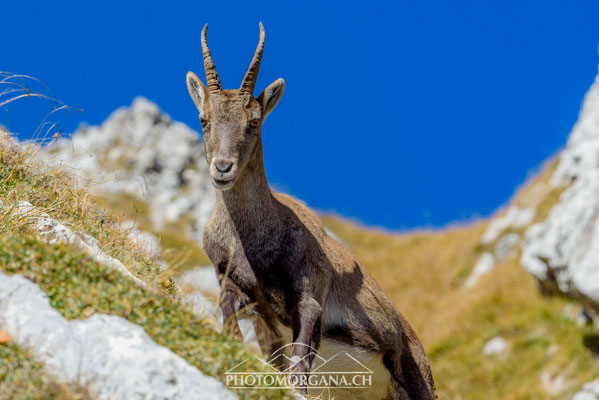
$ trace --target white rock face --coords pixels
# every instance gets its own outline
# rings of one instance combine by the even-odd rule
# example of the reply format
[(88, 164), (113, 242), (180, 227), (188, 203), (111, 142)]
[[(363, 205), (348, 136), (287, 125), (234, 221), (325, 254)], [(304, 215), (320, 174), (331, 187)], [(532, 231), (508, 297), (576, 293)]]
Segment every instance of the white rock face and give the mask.
[(466, 281), (465, 286), (466, 288), (470, 288), (476, 285), (476, 284), (482, 276), (490, 272), (495, 266), (495, 260), (492, 254), (487, 252), (483, 254), (475, 266), (472, 272)]
[(570, 136), (566, 149), (561, 153), (559, 165), (551, 181), (552, 187), (563, 187), (570, 185), (563, 193), (558, 204), (552, 208), (546, 220), (529, 228), (526, 233), (521, 262), (524, 267), (538, 278), (543, 288), (549, 291), (559, 292), (580, 300), (596, 314), (599, 310), (599, 75), (586, 95), (578, 120)]
[(483, 351), (485, 355), (496, 355), (502, 352), (508, 348), (508, 343), (503, 337), (497, 336), (485, 344)]
[(70, 139), (60, 139), (39, 155), (49, 164), (60, 164), (74, 169), (79, 175), (97, 182), (96, 191), (101, 194), (124, 193), (145, 200), (150, 208), (150, 216), (156, 230), (160, 230), (165, 224), (183, 220), (187, 221), (186, 232), (196, 239), (201, 239), (201, 233), (213, 206), (213, 191), (205, 158), (204, 146), (199, 134), (182, 123), (173, 121), (152, 102), (140, 97), (135, 99), (131, 107), (118, 109), (100, 126), (81, 126)]
[(217, 380), (206, 376), (170, 350), (155, 343), (142, 328), (120, 317), (97, 314), (85, 320), (66, 321), (50, 304), (47, 297), (37, 285), (18, 275), (8, 276), (0, 271), (0, 328), (10, 333), (18, 345), (31, 349), (33, 356), (45, 363), (47, 370), (62, 380), (83, 385), (98, 399), (122, 400), (147, 399), (191, 399), (204, 400), (237, 398)]

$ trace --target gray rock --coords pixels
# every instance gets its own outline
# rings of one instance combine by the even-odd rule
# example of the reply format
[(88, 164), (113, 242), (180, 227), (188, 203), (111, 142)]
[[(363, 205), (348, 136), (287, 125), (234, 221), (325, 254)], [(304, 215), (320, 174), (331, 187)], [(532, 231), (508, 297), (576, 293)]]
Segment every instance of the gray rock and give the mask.
[(125, 400), (140, 399), (191, 399), (204, 400), (237, 398), (217, 380), (206, 376), (170, 350), (155, 343), (142, 328), (120, 317), (97, 314), (85, 320), (66, 321), (50, 304), (47, 297), (37, 285), (18, 275), (8, 276), (0, 271), (0, 328), (9, 332), (17, 344), (30, 349), (34, 357), (45, 363), (47, 370), (61, 380), (83, 385), (98, 399)]
[(486, 343), (483, 349), (484, 355), (496, 355), (503, 352), (508, 348), (508, 344), (506, 340), (500, 336), (497, 336)]

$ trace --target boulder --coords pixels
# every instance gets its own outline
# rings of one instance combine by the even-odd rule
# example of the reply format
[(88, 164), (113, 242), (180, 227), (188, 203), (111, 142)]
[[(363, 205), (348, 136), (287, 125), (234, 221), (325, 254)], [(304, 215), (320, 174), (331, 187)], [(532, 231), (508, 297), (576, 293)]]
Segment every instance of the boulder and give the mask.
[(48, 297), (37, 285), (18, 275), (10, 276), (0, 272), (0, 328), (13, 336), (13, 341), (20, 346), (28, 348), (36, 359), (45, 363), (47, 370), (61, 380), (86, 387), (97, 400), (186, 399), (206, 400), (221, 399), (232, 400), (236, 397), (214, 378), (205, 376), (202, 372), (168, 349), (155, 343), (142, 328), (120, 317), (100, 314), (96, 314), (87, 319), (67, 321), (49, 303)]

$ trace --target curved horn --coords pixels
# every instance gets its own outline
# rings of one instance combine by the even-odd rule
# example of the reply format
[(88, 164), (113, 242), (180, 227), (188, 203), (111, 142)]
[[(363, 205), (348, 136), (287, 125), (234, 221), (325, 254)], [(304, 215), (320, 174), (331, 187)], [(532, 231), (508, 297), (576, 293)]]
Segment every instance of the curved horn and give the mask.
[(239, 91), (240, 94), (248, 94), (253, 95), (254, 90), (256, 83), (264, 47), (265, 39), (265, 31), (263, 26), (261, 22), (259, 23), (260, 31), (260, 39), (253, 58), (250, 64), (249, 68), (244, 77)]
[(206, 76), (208, 89), (208, 93), (217, 93), (222, 90), (222, 86), (217, 72), (209, 50), (206, 36), (207, 34), (208, 24), (206, 24), (203, 29), (201, 33), (201, 43)]

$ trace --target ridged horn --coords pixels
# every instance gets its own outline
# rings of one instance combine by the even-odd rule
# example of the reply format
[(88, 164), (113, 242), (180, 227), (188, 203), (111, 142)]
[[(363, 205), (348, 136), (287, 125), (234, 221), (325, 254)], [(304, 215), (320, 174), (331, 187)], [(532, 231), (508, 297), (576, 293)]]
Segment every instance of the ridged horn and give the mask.
[(209, 93), (217, 93), (222, 90), (222, 86), (208, 46), (207, 39), (207, 34), (208, 24), (206, 24), (202, 30), (201, 35), (201, 41), (204, 64), (207, 82), (208, 90)]
[(263, 26), (261, 22), (259, 23), (260, 31), (260, 39), (253, 58), (250, 64), (249, 68), (244, 77), (239, 91), (240, 94), (248, 94), (253, 95), (253, 94), (257, 79), (261, 60), (264, 48), (265, 38), (265, 31)]

